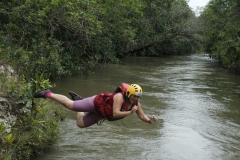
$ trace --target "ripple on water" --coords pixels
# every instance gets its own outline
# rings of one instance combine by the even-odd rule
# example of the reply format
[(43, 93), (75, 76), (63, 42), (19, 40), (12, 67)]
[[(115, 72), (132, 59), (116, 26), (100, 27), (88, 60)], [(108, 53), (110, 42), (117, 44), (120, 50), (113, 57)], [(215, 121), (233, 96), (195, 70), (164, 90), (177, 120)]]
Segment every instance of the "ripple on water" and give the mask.
[(92, 77), (84, 78), (78, 77), (74, 79), (68, 78), (68, 83), (60, 81), (58, 85), (66, 94), (70, 86), (77, 84), (74, 88), (80, 88), (79, 92), (85, 91), (84, 95), (101, 92), (105, 89), (110, 89), (123, 81), (133, 83), (138, 83), (143, 87), (144, 95), (141, 99), (141, 103), (144, 110), (147, 115), (156, 115), (164, 120), (154, 125), (149, 125), (140, 121), (135, 115), (130, 116), (122, 121), (129, 127), (127, 128), (119, 121), (115, 123), (111, 122), (104, 122), (102, 126), (93, 126), (86, 129), (78, 129), (75, 123), (75, 115), (62, 122), (61, 138), (52, 150), (41, 159), (47, 160), (58, 159), (97, 159), (128, 159), (132, 160), (139, 159), (162, 160), (235, 160), (240, 159), (240, 115), (239, 101), (240, 95), (240, 86), (238, 78), (227, 73), (224, 69), (220, 68), (201, 55), (191, 55), (189, 56), (181, 56), (161, 58), (134, 58), (124, 61), (123, 65), (111, 65), (98, 72)]

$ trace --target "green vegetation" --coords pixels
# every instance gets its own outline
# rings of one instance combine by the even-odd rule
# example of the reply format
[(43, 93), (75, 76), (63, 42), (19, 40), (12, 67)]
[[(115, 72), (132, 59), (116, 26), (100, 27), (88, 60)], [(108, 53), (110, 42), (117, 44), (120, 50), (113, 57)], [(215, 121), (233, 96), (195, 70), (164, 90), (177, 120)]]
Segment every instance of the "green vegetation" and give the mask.
[(14, 114), (17, 118), (16, 122), (12, 129), (11, 133), (7, 133), (4, 126), (1, 123), (0, 132), (1, 147), (0, 154), (0, 159), (28, 159), (39, 154), (53, 144), (57, 137), (58, 133), (57, 123), (62, 117), (62, 113), (54, 108), (50, 102), (38, 101), (33, 98), (33, 94), (40, 89), (53, 87), (47, 79), (78, 74), (91, 74), (92, 69), (104, 63), (119, 63), (121, 59), (127, 56), (156, 56), (171, 55), (191, 53), (200, 48), (201, 36), (196, 32), (201, 30), (200, 23), (188, 6), (186, 0), (130, 0), (126, 1), (118, 0), (102, 0), (98, 1), (94, 0), (52, 0), (48, 1), (40, 0), (1, 0), (0, 5), (0, 55), (1, 63), (11, 65), (18, 76), (17, 80), (13, 78), (3, 78), (7, 76), (2, 76), (0, 84), (1, 96), (9, 98), (14, 98)]
[(35, 118), (31, 115), (25, 115), (21, 114), (21, 117), (18, 117), (16, 123), (13, 127), (11, 133), (6, 132), (4, 124), (0, 122), (0, 144), (1, 148), (0, 153), (0, 159), (19, 159), (25, 160), (41, 154), (45, 151), (50, 148), (52, 144), (54, 144), (57, 139), (59, 135), (58, 125), (57, 121), (61, 118), (55, 113), (57, 109), (53, 107), (46, 103), (45, 105), (41, 110), (39, 114)]
[(201, 18), (205, 23), (204, 35), (205, 39), (204, 45), (205, 51), (211, 55), (212, 57), (216, 59), (225, 67), (236, 73), (240, 74), (240, 0), (211, 0), (210, 2), (204, 10), (205, 11), (201, 14)]
[(7, 160), (13, 159), (24, 160), (29, 159), (40, 154), (51, 146), (55, 142), (59, 135), (58, 125), (58, 121), (63, 120), (65, 115), (57, 106), (47, 101), (34, 99), (33, 96), (34, 93), (41, 88), (50, 88), (55, 85), (51, 85), (49, 81), (44, 79), (43, 76), (36, 76), (35, 80), (31, 80), (30, 82), (26, 82), (23, 78), (19, 79), (8, 77), (4, 74), (0, 74), (0, 88), (1, 92), (0, 97), (4, 96), (5, 97), (12, 101), (12, 108), (8, 113), (16, 117), (15, 123), (12, 127), (10, 132), (6, 130), (6, 127), (2, 121), (0, 124), (0, 159)]
[(189, 7), (186, 0), (130, 0), (126, 1), (120, 0), (52, 0), (48, 1), (42, 0), (1, 0), (0, 5), (0, 63), (12, 66), (18, 77), (10, 78), (3, 74), (0, 75), (0, 96), (10, 99), (14, 109), (11, 113), (18, 118), (10, 133), (6, 131), (6, 127), (0, 122), (0, 159), (28, 159), (39, 154), (52, 145), (58, 136), (58, 122), (64, 117), (62, 112), (56, 108), (49, 101), (34, 100), (33, 95), (37, 90), (54, 87), (48, 79), (76, 74), (91, 74), (92, 69), (106, 63), (119, 63), (122, 58), (129, 56), (159, 56), (189, 54), (199, 50), (204, 50), (223, 65), (236, 73), (240, 73), (240, 12), (240, 0), (211, 0), (209, 4), (203, 11), (200, 17), (196, 17), (194, 13)]
[(82, 74), (87, 73), (91, 73), (92, 69), (104, 63), (118, 63), (121, 58), (128, 56), (156, 56), (171, 55), (191, 53), (199, 49), (202, 38), (197, 32), (201, 30), (201, 26), (185, 0), (154, 0), (150, 1), (144, 0), (130, 0), (126, 1), (118, 0), (102, 0), (98, 1), (94, 0), (53, 0), (49, 1), (37, 0), (22, 0), (18, 1), (14, 0), (4, 0), (0, 2), (0, 20), (1, 29), (0, 27), (0, 46), (1, 58), (7, 63), (14, 67), (18, 74), (30, 78), (37, 74), (39, 75), (43, 73), (47, 78), (53, 78), (70, 75), (74, 73)]

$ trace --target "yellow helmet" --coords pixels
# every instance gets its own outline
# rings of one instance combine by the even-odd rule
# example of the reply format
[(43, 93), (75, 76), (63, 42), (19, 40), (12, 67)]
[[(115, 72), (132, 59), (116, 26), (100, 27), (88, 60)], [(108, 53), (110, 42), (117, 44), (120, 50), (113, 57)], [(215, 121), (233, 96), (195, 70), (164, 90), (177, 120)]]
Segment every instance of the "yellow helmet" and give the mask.
[(139, 85), (135, 84), (131, 84), (127, 89), (126, 92), (126, 96), (129, 98), (131, 95), (140, 96), (142, 95), (142, 89)]

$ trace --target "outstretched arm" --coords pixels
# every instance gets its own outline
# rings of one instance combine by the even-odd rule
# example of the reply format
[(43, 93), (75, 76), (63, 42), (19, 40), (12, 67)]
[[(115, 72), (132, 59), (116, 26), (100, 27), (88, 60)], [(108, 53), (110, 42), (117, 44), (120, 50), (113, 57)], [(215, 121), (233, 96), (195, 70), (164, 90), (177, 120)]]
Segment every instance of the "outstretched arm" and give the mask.
[(157, 119), (155, 116), (150, 117), (150, 118), (147, 116), (145, 114), (142, 109), (142, 107), (140, 103), (138, 101), (137, 111), (136, 112), (139, 118), (143, 121), (147, 123), (153, 124), (154, 123), (158, 120)]

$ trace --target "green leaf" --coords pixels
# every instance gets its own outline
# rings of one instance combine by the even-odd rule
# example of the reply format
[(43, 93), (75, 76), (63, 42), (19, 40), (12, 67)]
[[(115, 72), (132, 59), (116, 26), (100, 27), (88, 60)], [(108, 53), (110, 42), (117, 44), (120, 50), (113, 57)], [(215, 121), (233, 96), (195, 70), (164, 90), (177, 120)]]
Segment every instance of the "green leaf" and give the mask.
[(6, 137), (7, 142), (8, 144), (12, 144), (15, 139), (13, 138), (12, 134), (8, 134)]

